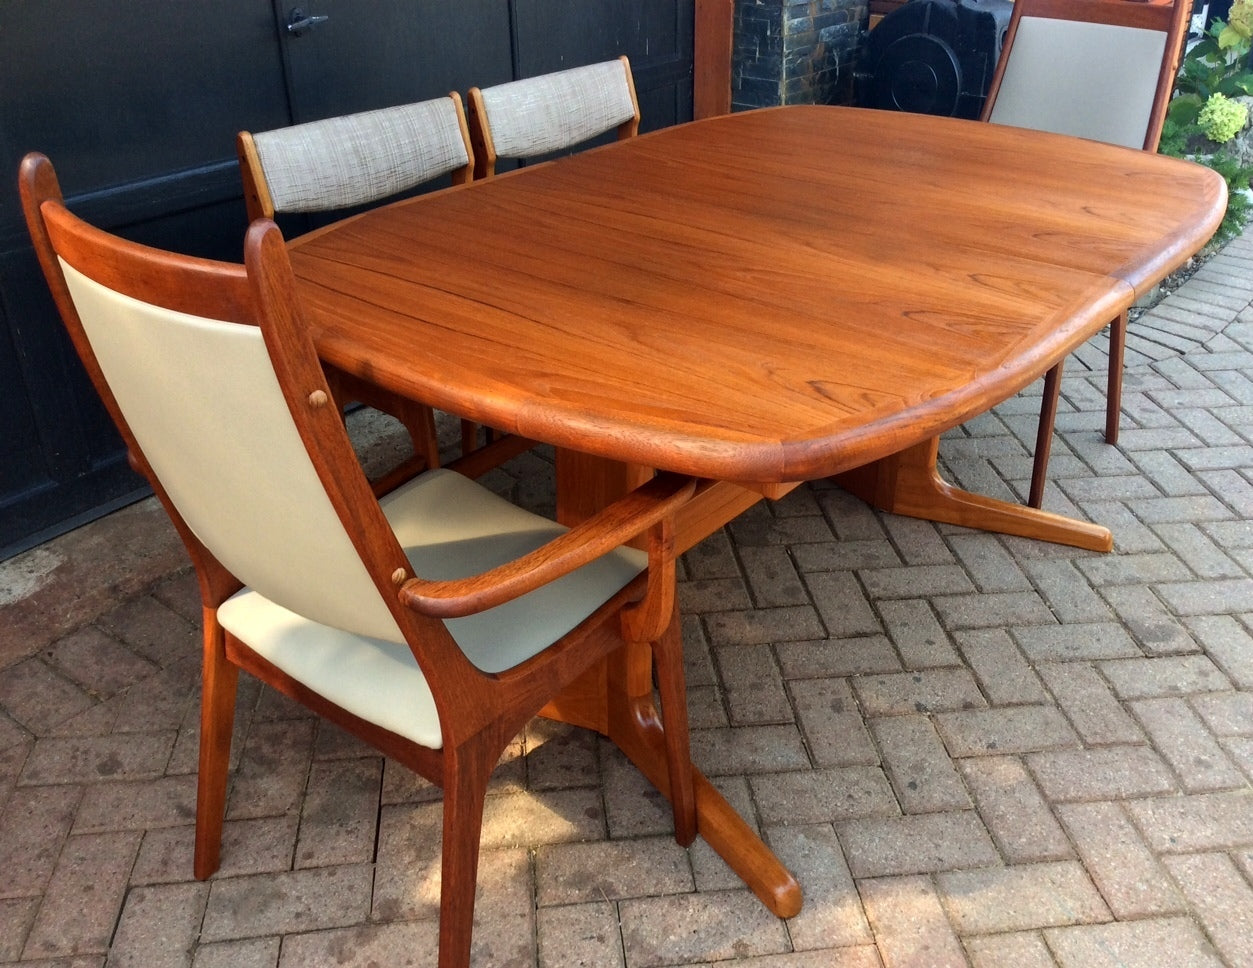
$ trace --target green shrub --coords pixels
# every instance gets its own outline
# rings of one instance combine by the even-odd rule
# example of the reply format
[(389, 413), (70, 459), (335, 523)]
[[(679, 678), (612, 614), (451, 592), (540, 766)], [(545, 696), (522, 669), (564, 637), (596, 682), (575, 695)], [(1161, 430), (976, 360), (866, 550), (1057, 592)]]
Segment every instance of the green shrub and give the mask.
[(1208, 35), (1193, 45), (1182, 60), (1173, 99), (1169, 105), (1159, 149), (1162, 153), (1195, 159), (1217, 171), (1227, 182), (1229, 194), (1228, 210), (1216, 237), (1222, 242), (1240, 233), (1251, 211), (1247, 193), (1253, 173), (1253, 154), (1248, 143), (1250, 135), (1241, 133), (1248, 125), (1248, 107), (1237, 98), (1253, 96), (1253, 72), (1250, 68), (1251, 35), (1253, 31), (1253, 0), (1237, 0), (1231, 7), (1228, 24), (1215, 20)]

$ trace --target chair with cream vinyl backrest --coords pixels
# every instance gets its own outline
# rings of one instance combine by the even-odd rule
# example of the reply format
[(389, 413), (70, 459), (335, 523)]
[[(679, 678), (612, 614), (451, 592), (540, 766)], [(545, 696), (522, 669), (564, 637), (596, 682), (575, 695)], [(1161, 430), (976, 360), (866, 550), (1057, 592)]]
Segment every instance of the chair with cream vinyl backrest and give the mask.
[[(283, 239), (271, 221), (256, 221), (247, 232), (244, 266), (194, 259), (126, 242), (81, 222), (65, 208), (52, 166), (42, 155), (28, 155), (19, 175), (23, 208), (41, 265), (72, 340), (139, 468), (148, 477), (178, 530), (197, 569), (203, 605), (203, 686), (194, 870), (203, 879), (218, 868), (238, 670), (243, 669), (444, 787), (439, 966), (450, 968), (468, 963), (484, 791), (492, 768), (509, 741), (543, 705), (593, 663), (630, 642), (652, 646), (665, 721), (668, 791), (674, 804), (676, 839), (688, 844), (696, 831), (681, 655), (674, 603), (673, 512), (693, 492), (693, 482), (662, 474), (570, 531), (515, 507), (451, 468), (428, 470), (377, 500), (357, 463), (303, 320)], [(647, 552), (622, 547), (635, 535), (647, 535)]]
[(617, 59), (484, 88), (472, 88), (468, 95), (470, 131), (475, 154), (475, 177), (492, 176), (498, 159), (531, 159), (571, 148), (615, 128), (619, 140), (638, 134), (640, 115), (628, 59), (624, 56)]
[[(285, 213), (324, 213), (375, 203), (445, 176), (455, 185), (472, 179), (473, 156), (460, 95), (454, 92), (445, 97), (320, 120), (258, 133), (239, 132), (236, 142), (249, 221)], [(342, 404), (355, 399), (392, 414), (403, 422), (427, 467), (439, 464), (433, 411), (340, 374), (334, 374), (334, 389)], [(467, 443), (470, 425), (463, 425), (463, 445)]]
[[(1192, 0), (1016, 0), (1000, 58), (981, 117), (990, 122), (1066, 134), (1154, 152), (1158, 145), (1192, 9)], [(1028, 504), (1041, 506), (1063, 367), (1060, 362), (1046, 376)], [(1105, 439), (1112, 443), (1117, 441), (1127, 317), (1126, 312), (1111, 323)]]

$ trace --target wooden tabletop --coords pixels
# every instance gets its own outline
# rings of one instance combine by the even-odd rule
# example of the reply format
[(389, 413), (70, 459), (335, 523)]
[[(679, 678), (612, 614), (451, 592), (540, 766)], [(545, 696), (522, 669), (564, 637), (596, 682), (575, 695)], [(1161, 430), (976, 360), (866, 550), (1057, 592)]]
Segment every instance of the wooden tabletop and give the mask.
[(293, 241), (292, 260), (326, 361), (425, 402), (498, 428), (599, 456), (722, 480), (766, 483), (818, 478), (851, 468), (931, 438), (1017, 392), (1103, 326), (1206, 242), (1226, 207), (1223, 181), (1209, 169), (1170, 158), (1040, 133), (953, 119), (810, 105), (741, 113), (671, 128), (548, 164), (376, 210)]

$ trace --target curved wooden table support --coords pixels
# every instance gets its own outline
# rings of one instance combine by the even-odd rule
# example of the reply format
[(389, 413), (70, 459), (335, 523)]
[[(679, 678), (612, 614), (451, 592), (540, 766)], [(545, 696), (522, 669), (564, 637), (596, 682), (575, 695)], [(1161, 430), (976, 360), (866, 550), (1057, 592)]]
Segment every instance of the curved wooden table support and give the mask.
[[(619, 651), (594, 668), (560, 698), (541, 710), (541, 715), (597, 731), (614, 742), (657, 790), (670, 799), (670, 788), (664, 741), (664, 725), (652, 700), (651, 654), (647, 648), (631, 645)], [(694, 768), (697, 822), (697, 832), (773, 913), (780, 918), (791, 918), (801, 911), (803, 900), (800, 885), (753, 830), (700, 771)], [(626, 690), (606, 688), (609, 682), (629, 684)]]
[[(610, 739), (663, 795), (670, 798), (663, 722), (653, 701), (652, 653), (646, 646), (630, 644), (590, 669), (540, 714), (598, 732)], [(802, 905), (802, 892), (794, 877), (700, 771), (694, 768), (697, 832), (774, 914), (784, 919), (797, 915)], [(557, 452), (557, 518), (570, 527), (594, 513), (597, 507), (636, 486), (653, 474), (653, 470), (560, 448)], [(761, 493), (733, 484), (722, 482), (703, 486), (698, 494), (681, 509), (676, 525), (676, 550), (685, 551), (762, 499)]]
[(1002, 501), (965, 491), (944, 481), (937, 471), (938, 438), (932, 438), (891, 456), (837, 476), (833, 479), (847, 490), (876, 507), (888, 512), (983, 530), (1041, 540), (1101, 552), (1111, 551), (1113, 544), (1111, 531), (1103, 526), (1080, 521), (1035, 508)]

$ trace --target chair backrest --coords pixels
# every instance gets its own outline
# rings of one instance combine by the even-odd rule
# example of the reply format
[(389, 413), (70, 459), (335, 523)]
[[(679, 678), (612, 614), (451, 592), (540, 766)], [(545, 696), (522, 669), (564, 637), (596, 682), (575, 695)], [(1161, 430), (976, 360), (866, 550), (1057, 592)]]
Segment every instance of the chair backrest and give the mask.
[(321, 120), (260, 133), (240, 132), (237, 142), (249, 219), (273, 217), (276, 212), (322, 212), (370, 203), (404, 191), (448, 173), (455, 184), (465, 182), (472, 176), (473, 156), (466, 119), (460, 96), (454, 92), (447, 97)]
[[(273, 601), (323, 624), (396, 642), (406, 641), (381, 591), (388, 579), (370, 573), (335, 504), (356, 501), (364, 515), (377, 514), (377, 534), (391, 534), (355, 460), (308, 337), (279, 336), (278, 326), (298, 312), (294, 305), (280, 308), (284, 319), (268, 325), (279, 313), (260, 285), (290, 289), (291, 273), (281, 236), (272, 222), (255, 222), (247, 238), (248, 267), (181, 256), (128, 242), (81, 222), (63, 206), (49, 162), (31, 179), (23, 170), (24, 201), (36, 246), (67, 325), (97, 389), (131, 449), (176, 518), (229, 574)], [(333, 501), (296, 420), (296, 407), (302, 420), (318, 420), (316, 459), (336, 466), (339, 485), (355, 496)], [(281, 365), (302, 389), (286, 391), (275, 368)], [(27, 202), (28, 184), (40, 179), (48, 192)], [(397, 544), (392, 562), (405, 562)], [(282, 339), (282, 357), (271, 356)]]
[(619, 139), (638, 134), (640, 115), (628, 59), (624, 56), (617, 59), (511, 82), (484, 89), (474, 88), (468, 94), (471, 134), (476, 160), (476, 177), (493, 174), (497, 158), (528, 159), (571, 148), (616, 127)]
[(1147, 2), (1140, 0), (1016, 0), (999, 63), (981, 116), (984, 121), (1078, 136), (1128, 147), (1156, 150), (1173, 85), (1193, 1)]

